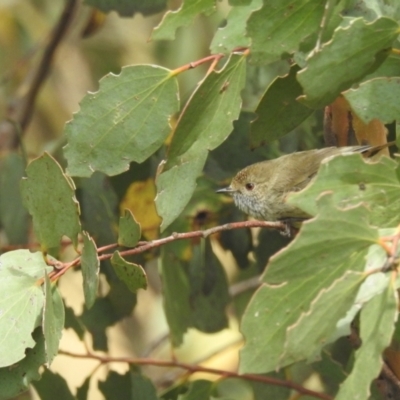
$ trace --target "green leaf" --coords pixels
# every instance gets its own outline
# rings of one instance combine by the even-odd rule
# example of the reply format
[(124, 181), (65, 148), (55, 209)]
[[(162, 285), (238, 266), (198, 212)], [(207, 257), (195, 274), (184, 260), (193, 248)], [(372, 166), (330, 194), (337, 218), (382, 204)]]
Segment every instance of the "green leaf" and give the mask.
[(323, 161), (316, 178), (313, 183), (302, 191), (290, 196), (288, 201), (311, 215), (315, 215), (317, 211), (317, 199), (320, 194), (328, 191), (332, 193), (333, 203), (342, 209), (362, 203), (370, 209), (370, 222), (381, 227), (390, 227), (398, 224), (398, 216), (400, 212), (400, 185), (397, 175), (397, 163), (387, 157), (383, 157), (376, 163), (366, 163), (358, 153), (353, 155), (339, 156), (332, 159)]
[(85, 329), (83, 324), (80, 320), (75, 314), (74, 310), (71, 307), (65, 306), (65, 329), (67, 329), (71, 328), (77, 335), (82, 342), (85, 333)]
[(394, 20), (400, 20), (400, 4), (395, 0), (366, 0), (366, 1), (354, 3), (353, 8), (347, 8), (346, 16), (361, 16), (368, 21), (372, 21), (379, 17), (385, 16), (393, 19)]
[(367, 398), (370, 393), (370, 385), (373, 379), (377, 378), (382, 368), (383, 361), (382, 354), (386, 347), (390, 344), (394, 330), (394, 325), (397, 319), (398, 311), (398, 302), (397, 295), (392, 285), (389, 285), (388, 289), (372, 299), (361, 311), (360, 324), (360, 337), (362, 344), (355, 354), (355, 362), (351, 373), (341, 386), (339, 392), (335, 398), (337, 400), (347, 400), (353, 398)]
[(244, 6), (250, 4), (252, 0), (229, 0), (229, 4), (232, 6)]
[(84, 3), (97, 8), (102, 11), (106, 13), (112, 11), (116, 11), (120, 15), (126, 17), (132, 16), (136, 13), (141, 13), (144, 15), (149, 15), (157, 13), (165, 9), (166, 8), (167, 0), (101, 0), (85, 0)]
[(160, 397), (161, 400), (177, 400), (179, 395), (186, 392), (189, 385), (189, 384), (186, 380), (184, 381), (179, 383), (172, 386), (169, 386), (166, 390), (162, 390)]
[(333, 394), (338, 392), (339, 386), (344, 380), (347, 376), (347, 375), (342, 365), (335, 361), (329, 353), (325, 349), (321, 354), (321, 360), (313, 364), (313, 368), (319, 375), (322, 379), (324, 386), (327, 387), (327, 394)]
[[(93, 346), (94, 350), (108, 351), (108, 341), (106, 333), (106, 329), (122, 319), (132, 315), (132, 311), (136, 303), (136, 297), (117, 276), (115, 276), (111, 281), (109, 279), (110, 289), (106, 297), (101, 298), (97, 297), (93, 307), (89, 311), (85, 308), (79, 319), (85, 326), (92, 336)], [(112, 269), (113, 275), (115, 275), (114, 269)], [(110, 263), (110, 269), (112, 267)]]
[(389, 78), (383, 77), (364, 82), (357, 89), (351, 89), (343, 94), (348, 101), (355, 112), (363, 122), (368, 123), (374, 119), (378, 119), (383, 123), (389, 123), (400, 119), (400, 107), (398, 100), (400, 93), (400, 78), (389, 77)]
[(190, 25), (194, 19), (196, 17), (200, 14), (211, 15), (215, 10), (215, 0), (184, 0), (180, 8), (176, 11), (168, 11), (164, 16), (162, 22), (153, 30), (152, 39), (157, 40), (174, 40), (176, 30), (180, 27)]
[(58, 353), (59, 344), (64, 326), (65, 314), (63, 301), (57, 287), (52, 288), (51, 283), (46, 272), (45, 277), (45, 301), (43, 313), (43, 323), (42, 323), (45, 340), (45, 346), (47, 365), (49, 367), (55, 357)]
[(213, 382), (207, 380), (199, 379), (190, 383), (189, 387), (187, 392), (183, 394), (178, 396), (178, 400), (206, 400), (210, 399), (210, 397), (213, 387)]
[[(213, 384), (216, 386), (214, 391), (215, 392), (213, 399), (242, 400), (248, 400), (256, 398), (252, 392), (251, 384), (247, 381), (242, 379), (229, 378), (227, 379), (222, 379)], [(265, 399), (272, 398), (275, 400), (279, 400), (279, 397), (272, 397), (266, 396)], [(209, 398), (203, 397), (204, 400)], [(218, 396), (214, 396), (217, 392)]]
[(310, 115), (312, 114), (313, 110), (296, 101), (297, 97), (301, 95), (303, 91), (296, 78), (299, 68), (296, 64), (291, 69), (289, 74), (284, 77), (279, 77), (275, 79), (264, 94), (255, 112), (259, 116), (251, 125), (251, 137), (252, 147), (258, 147), (277, 139), (293, 130)]
[(92, 239), (87, 232), (83, 232), (83, 248), (81, 258), (81, 264), (83, 280), (83, 286), (86, 309), (90, 309), (93, 305), (95, 301), (97, 294), (99, 282), (99, 271), (100, 263), (97, 251), (96, 245)]
[(256, 261), (257, 268), (259, 272), (263, 272), (268, 261), (273, 255), (286, 246), (290, 243), (291, 239), (284, 236), (275, 230), (261, 229), (259, 233), (257, 238), (258, 246), (254, 250), (254, 254)]
[[(369, 246), (378, 242), (378, 231), (368, 225), (368, 211), (362, 207), (340, 210), (334, 207), (332, 197), (326, 194), (319, 200), (319, 214), (315, 218), (304, 223), (298, 235), (287, 247), (272, 258), (263, 278), (265, 284), (257, 291), (244, 315), (241, 328), (246, 340), (245, 346), (241, 352), (240, 372), (253, 373), (267, 372), (286, 365), (281, 359), (285, 349), (286, 333), (287, 329), (298, 321), (302, 313), (309, 310), (314, 299), (320, 296), (321, 291), (328, 288), (348, 271), (363, 271), (365, 267), (365, 259)], [(324, 324), (330, 324), (330, 314), (325, 316)]]
[(170, 331), (170, 336), (172, 344), (176, 347), (182, 344), (184, 334), (190, 325), (191, 317), (191, 309), (188, 301), (190, 294), (190, 290), (189, 283), (185, 269), (184, 263), (180, 260), (176, 258), (170, 249), (170, 245), (162, 246), (161, 253), (161, 274), (163, 289), (164, 306), (166, 317)]
[(226, 308), (230, 300), (226, 275), (224, 269), (212, 250), (210, 240), (205, 239), (200, 245), (194, 246), (192, 257), (189, 262), (189, 278), (191, 289), (188, 300), (191, 306), (192, 314), (192, 326), (204, 332), (211, 333), (217, 332), (227, 327), (228, 323), (226, 312)]
[(177, 257), (181, 249), (175, 242), (162, 247), (162, 278), (164, 298), (164, 306), (168, 324), (170, 328), (171, 340), (174, 346), (178, 346), (182, 343), (184, 334), (189, 327), (194, 327), (204, 332), (211, 333), (222, 330), (227, 326), (226, 307), (229, 301), (229, 296), (226, 276), (223, 268), (212, 252), (210, 242), (206, 242), (186, 249), (185, 253), (190, 255), (190, 261), (183, 261)]
[(106, 399), (125, 399), (130, 397), (129, 395), (131, 392), (130, 375), (129, 371), (122, 375), (114, 371), (110, 371), (104, 381), (98, 381), (98, 387), (101, 392)]
[(350, 87), (368, 73), (377, 68), (384, 60), (388, 54), (387, 49), (391, 47), (399, 32), (399, 25), (390, 18), (380, 18), (370, 23), (361, 18), (352, 20), (350, 24), (343, 28), (338, 28), (334, 34), (332, 40), (323, 45), (320, 51), (312, 53), (307, 60), (307, 66), (298, 73), (298, 80), (302, 86), (305, 94), (301, 99), (307, 105), (314, 108), (319, 108), (330, 103), (344, 90)]
[[(295, 324), (291, 326), (287, 329), (286, 336), (285, 351), (281, 359), (284, 364), (290, 364), (297, 361), (306, 359), (310, 361), (314, 361), (320, 358), (320, 349), (327, 344), (337, 323), (346, 313), (353, 304), (359, 289), (365, 278), (365, 274), (357, 273), (352, 271), (348, 271), (338, 279), (328, 288), (322, 290), (313, 301), (309, 310), (303, 313)], [(329, 314), (329, 318), (325, 317)], [(324, 320), (323, 324), (320, 322)]]
[(248, 0), (246, 5), (242, 5), (238, 7), (232, 7), (227, 17), (226, 26), (218, 29), (214, 36), (210, 46), (211, 52), (215, 54), (221, 53), (228, 54), (232, 52), (235, 48), (242, 47), (248, 47), (250, 44), (250, 39), (246, 34), (246, 29), (247, 21), (252, 12), (260, 8), (262, 4), (262, 0)]
[(272, 158), (277, 155), (272, 148), (266, 146), (255, 149), (250, 149), (250, 124), (255, 118), (255, 114), (248, 112), (241, 112), (238, 120), (234, 121), (234, 129), (228, 138), (217, 148), (210, 152), (204, 170), (205, 174), (214, 180), (230, 180), (237, 172), (250, 164)]
[[(214, 388), (213, 392), (214, 396), (210, 399), (221, 400), (225, 399), (228, 400), (286, 400), (290, 399), (290, 389), (275, 385), (269, 385), (261, 382), (249, 381), (237, 378), (224, 378), (226, 379), (221, 379), (213, 383)], [(278, 373), (274, 372), (264, 376), (267, 377), (283, 380), (287, 379), (287, 375), (282, 372)], [(209, 397), (203, 397), (203, 399), (208, 400), (211, 398)], [(290, 379), (293, 379), (292, 375)]]
[[(249, 253), (253, 248), (251, 233), (250, 229), (233, 229), (220, 232), (220, 243), (223, 248), (232, 252), (232, 254), (241, 270), (247, 268), (250, 262), (249, 257)], [(233, 221), (238, 221), (243, 220), (243, 213), (233, 204), (232, 204), (221, 213), (221, 218), (218, 222), (219, 226)]]
[(68, 142), (63, 152), (68, 161), (68, 173), (73, 176), (89, 177), (94, 171), (101, 171), (108, 175), (115, 175), (127, 170), (130, 162), (135, 161), (141, 163), (157, 150), (163, 143), (170, 131), (169, 121), (172, 115), (178, 111), (179, 107), (178, 90), (176, 77), (168, 70), (157, 66), (145, 65), (123, 67), (119, 75), (110, 74), (100, 80), (100, 86), (98, 92), (85, 96), (81, 103), (81, 110), (74, 115), (74, 119), (66, 125), (65, 132)]
[(118, 243), (120, 246), (131, 247), (135, 247), (140, 239), (141, 235), (141, 228), (139, 223), (135, 219), (131, 211), (125, 208), (124, 212), (124, 216), (120, 217), (119, 222), (119, 228)]
[(232, 130), (232, 121), (238, 118), (241, 104), (240, 92), (243, 88), (245, 79), (245, 56), (233, 55), (221, 72), (211, 72), (193, 94), (179, 122), (175, 131), (164, 170), (157, 179), (157, 190), (156, 205), (159, 215), (164, 219), (161, 226), (163, 230), (175, 220), (189, 201), (196, 186), (196, 179), (200, 174), (209, 151), (221, 144)]
[(83, 323), (92, 336), (93, 343), (93, 347), (95, 350), (106, 351), (108, 350), (108, 344), (107, 337), (105, 333), (106, 328), (115, 324), (119, 319), (108, 296), (103, 298), (97, 298), (93, 307), (89, 310), (85, 309), (83, 313), (80, 317)]
[[(226, 278), (224, 272), (219, 269), (219, 265), (214, 265), (213, 255), (209, 254), (210, 262), (209, 266), (204, 258), (206, 251), (193, 249), (200, 243), (191, 241), (178, 240), (169, 243), (162, 247), (161, 256), (161, 270), (164, 299), (164, 306), (168, 324), (170, 328), (171, 339), (175, 347), (182, 343), (183, 336), (187, 329), (193, 325), (194, 316), (205, 319), (212, 305), (205, 305), (203, 310), (193, 310), (194, 304), (200, 304), (202, 300), (195, 300), (195, 296), (209, 296), (210, 301), (216, 297), (219, 292), (225, 296), (226, 289)], [(185, 232), (195, 230), (207, 226), (210, 222), (214, 224), (214, 218), (220, 207), (217, 201), (219, 195), (212, 189), (216, 188), (208, 179), (201, 177), (193, 197), (181, 215), (168, 229), (165, 233), (166, 237), (174, 232)], [(224, 296), (219, 304), (210, 318), (215, 319), (218, 324), (226, 320), (225, 310), (220, 310), (223, 308)], [(199, 265), (194, 262), (189, 266), (195, 251), (198, 251)], [(211, 324), (203, 320), (202, 325), (210, 329)]]
[(147, 280), (145, 272), (141, 266), (133, 263), (128, 262), (123, 258), (122, 258), (120, 254), (117, 250), (111, 258), (111, 262), (114, 268), (117, 275), (127, 286), (131, 292), (136, 293), (138, 289), (147, 289)]
[(89, 179), (80, 179), (80, 193), (79, 200), (82, 209), (83, 223), (84, 228), (94, 239), (98, 246), (103, 246), (111, 243), (115, 243), (117, 239), (115, 228), (118, 222), (117, 210), (118, 208), (118, 199), (108, 177), (101, 173), (96, 172)]
[(88, 376), (80, 387), (77, 388), (76, 397), (77, 400), (87, 400), (88, 396), (89, 388), (90, 384), (91, 376)]
[[(93, 238), (98, 247), (108, 245), (117, 241), (118, 213), (118, 199), (109, 178), (100, 172), (96, 172), (89, 178), (84, 178), (79, 180), (78, 198), (81, 205), (82, 211), (83, 227)], [(109, 283), (114, 280), (120, 282), (116, 275), (114, 270), (109, 260), (104, 260), (100, 265), (102, 274), (104, 273)]]
[(369, 74), (364, 77), (363, 82), (369, 81), (375, 78), (390, 77), (394, 77), (396, 78), (400, 76), (400, 55), (394, 54), (389, 54), (389, 55), (376, 70)]
[(129, 291), (125, 283), (120, 280), (110, 262), (108, 274), (108, 283), (110, 287), (108, 294), (104, 297), (97, 297), (93, 306), (89, 311), (85, 306), (82, 314), (78, 317), (78, 321), (83, 323), (92, 336), (93, 346), (94, 350), (108, 351), (108, 338), (106, 332), (107, 328), (115, 324), (125, 318), (132, 315), (132, 311), (136, 304), (136, 295)]
[[(328, 343), (331, 342), (342, 336), (347, 336), (351, 334), (351, 325), (359, 311), (363, 306), (367, 302), (387, 288), (391, 277), (387, 274), (382, 272), (380, 273), (373, 273), (366, 277), (358, 292), (353, 305), (344, 317), (337, 322), (336, 329), (332, 330)], [(378, 270), (384, 266), (387, 260), (387, 254), (381, 245), (376, 244), (371, 246), (366, 257), (366, 271)], [(379, 232), (380, 237), (392, 235), (395, 235), (395, 229), (380, 229)]]
[(19, 182), (24, 175), (25, 170), (25, 166), (21, 157), (15, 153), (11, 153), (0, 160), (0, 223), (4, 230), (10, 244), (22, 244), (27, 242), (29, 220), (27, 211), (23, 206), (22, 199), (20, 191)]
[(132, 371), (130, 372), (131, 384), (131, 398), (135, 400), (158, 400), (155, 387), (149, 378), (138, 373)]
[(33, 338), (36, 343), (32, 349), (27, 349), (25, 357), (16, 364), (11, 367), (0, 368), (0, 399), (4, 400), (13, 398), (29, 389), (29, 386), (32, 380), (38, 380), (41, 376), (38, 369), (44, 364), (46, 359), (45, 354), (45, 349), (44, 338), (41, 329), (36, 329), (33, 334)]
[(132, 312), (137, 302), (137, 298), (136, 294), (129, 290), (126, 284), (117, 277), (115, 281), (114, 279), (110, 284), (111, 285), (110, 290), (107, 296), (114, 310), (114, 313), (118, 319), (118, 321), (132, 315)]
[(27, 168), (27, 178), (23, 178), (21, 182), (21, 191), (24, 204), (33, 218), (33, 224), (41, 246), (44, 251), (58, 246), (63, 235), (69, 236), (76, 248), (78, 241), (78, 235), (81, 231), (79, 217), (79, 205), (75, 198), (75, 189), (73, 181), (66, 175), (63, 172), (59, 164), (49, 154), (45, 154), (31, 162)]
[(38, 252), (32, 253), (28, 250), (16, 250), (0, 255), (0, 291), (2, 295), (0, 299), (0, 367), (9, 366), (19, 361), (25, 357), (25, 352), (26, 348), (33, 348), (35, 343), (31, 335), (35, 328), (41, 324), (41, 318), (45, 298), (42, 287), (37, 284), (38, 280), (44, 277), (46, 266), (42, 253)]
[[(194, 93), (176, 128), (168, 154), (168, 158), (164, 171), (173, 168), (177, 163), (182, 164), (190, 160), (189, 151), (196, 145), (198, 154), (213, 149), (222, 143), (233, 127), (232, 122), (238, 118), (241, 104), (240, 92), (244, 88), (246, 60), (246, 56), (234, 54), (219, 72), (210, 73)], [(220, 128), (224, 133), (214, 133), (213, 128)], [(191, 126), (195, 122), (196, 126)]]
[[(189, 201), (196, 187), (196, 178), (200, 173), (205, 163), (207, 157), (207, 153), (201, 153), (197, 157), (193, 156), (189, 163), (182, 164), (162, 173), (156, 178), (157, 194), (155, 200), (157, 212), (163, 219), (160, 228), (162, 232), (177, 218)], [(173, 182), (178, 182), (178, 184), (173, 185)]]
[(75, 399), (71, 392), (65, 379), (61, 375), (52, 372), (47, 368), (43, 373), (40, 381), (32, 383), (39, 396), (41, 400), (52, 400), (56, 399), (69, 400), (75, 400)]
[(264, 3), (263, 7), (259, 10), (254, 12), (248, 21), (248, 36), (250, 36), (252, 41), (251, 52), (252, 56), (251, 61), (258, 64), (263, 63), (270, 63), (280, 59), (284, 56), (287, 57), (298, 49), (301, 42), (308, 36), (318, 30), (323, 14), (325, 5), (323, 1), (305, 0), (271, 0)]
[(156, 400), (158, 399), (155, 388), (150, 379), (139, 374), (131, 370), (125, 374), (121, 375), (113, 371), (109, 373), (105, 381), (99, 381), (98, 385), (100, 390), (106, 399), (123, 399), (146, 400)]

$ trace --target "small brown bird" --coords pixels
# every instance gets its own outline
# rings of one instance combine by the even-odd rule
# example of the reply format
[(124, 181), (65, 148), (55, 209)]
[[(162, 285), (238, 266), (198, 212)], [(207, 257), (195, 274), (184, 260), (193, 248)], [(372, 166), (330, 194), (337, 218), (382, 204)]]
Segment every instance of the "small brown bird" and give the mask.
[(228, 187), (218, 190), (217, 193), (226, 193), (232, 196), (237, 207), (247, 214), (259, 220), (272, 221), (282, 220), (303, 219), (311, 217), (298, 208), (285, 202), (289, 194), (305, 188), (316, 174), (323, 160), (339, 154), (364, 153), (369, 157), (376, 154), (382, 149), (395, 143), (391, 142), (384, 145), (376, 146), (364, 145), (338, 148), (334, 147), (298, 152), (282, 156), (278, 158), (253, 164), (239, 171)]

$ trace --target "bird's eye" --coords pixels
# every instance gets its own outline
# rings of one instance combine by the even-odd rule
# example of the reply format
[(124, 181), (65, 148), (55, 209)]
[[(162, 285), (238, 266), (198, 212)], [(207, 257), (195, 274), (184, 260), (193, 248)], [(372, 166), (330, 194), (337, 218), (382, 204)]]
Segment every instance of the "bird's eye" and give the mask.
[(246, 183), (245, 187), (248, 191), (252, 191), (253, 190), (255, 185), (252, 183)]

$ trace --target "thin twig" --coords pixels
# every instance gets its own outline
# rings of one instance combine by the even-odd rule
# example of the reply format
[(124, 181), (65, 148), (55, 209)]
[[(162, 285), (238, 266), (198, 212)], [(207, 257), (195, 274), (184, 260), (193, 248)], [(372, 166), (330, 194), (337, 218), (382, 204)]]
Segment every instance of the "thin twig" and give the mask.
[[(136, 248), (121, 252), (122, 257), (123, 256), (138, 254), (171, 242), (177, 240), (183, 240), (195, 238), (206, 238), (211, 235), (223, 231), (243, 228), (260, 227), (284, 230), (286, 226), (280, 222), (253, 221), (246, 221), (229, 223), (211, 228), (206, 230), (202, 230), (180, 233), (174, 233), (167, 237), (148, 242)], [(103, 255), (104, 259), (111, 258), (111, 255)]]
[(389, 381), (399, 390), (400, 390), (400, 382), (398, 378), (386, 362), (384, 362), (382, 368), (382, 374), (383, 378)]
[(145, 349), (141, 355), (144, 358), (146, 358), (150, 356), (155, 350), (168, 341), (169, 337), (169, 332), (167, 332), (164, 334), (149, 345), (148, 348)]
[(293, 389), (304, 395), (308, 395), (314, 397), (325, 400), (333, 400), (331, 396), (311, 390), (307, 389), (300, 385), (294, 382), (261, 375), (251, 374), (240, 374), (236, 372), (229, 371), (205, 367), (203, 366), (185, 363), (174, 360), (169, 361), (165, 360), (158, 360), (146, 358), (116, 357), (103, 356), (91, 353), (81, 354), (65, 351), (60, 351), (59, 354), (76, 358), (93, 359), (98, 361), (103, 364), (113, 363), (113, 362), (130, 364), (135, 365), (150, 365), (160, 367), (171, 367), (180, 368), (185, 370), (192, 374), (198, 372), (208, 373), (225, 377), (237, 378), (257, 382)]
[[(215, 357), (222, 354), (224, 352), (229, 351), (232, 347), (236, 347), (241, 344), (243, 344), (243, 338), (241, 338), (225, 344), (222, 348), (218, 348), (210, 353), (207, 354), (195, 361), (196, 365), (203, 363), (208, 362)], [(172, 382), (173, 383), (179, 380), (181, 381), (188, 375), (188, 371), (183, 373), (178, 371), (174, 371), (166, 374), (161, 378), (156, 381), (155, 382), (157, 386), (165, 387), (168, 382)]]
[[(394, 235), (382, 237), (379, 238), (378, 243), (385, 251), (388, 257), (385, 264), (381, 269), (381, 272), (385, 272), (398, 266), (398, 249), (400, 238), (400, 226), (398, 226)], [(387, 244), (388, 241), (391, 245)]]
[[(276, 229), (283, 231), (287, 228), (283, 222), (275, 222), (250, 220), (248, 221), (234, 222), (214, 227), (206, 230), (202, 230), (180, 233), (173, 233), (167, 237), (147, 242), (139, 242), (135, 248), (119, 252), (121, 256), (129, 256), (139, 254), (177, 240), (185, 240), (195, 238), (206, 238), (211, 235), (220, 232), (233, 229), (257, 227)], [(53, 271), (53, 273), (49, 274), (49, 278), (53, 281), (57, 280), (61, 276), (69, 269), (80, 265), (80, 256), (70, 263), (66, 263), (57, 271)], [(99, 261), (107, 260), (111, 258), (113, 254), (107, 253), (99, 256)], [(116, 247), (117, 245), (112, 244), (106, 247)], [(102, 251), (105, 248), (101, 248)]]
[(112, 243), (114, 244), (107, 245), (97, 248), (97, 252), (98, 254), (115, 248), (119, 246), (118, 243)]
[(261, 284), (260, 280), (260, 276), (255, 276), (245, 280), (241, 281), (234, 284), (230, 287), (229, 292), (231, 297), (235, 297), (247, 291), (258, 288)]
[(224, 56), (221, 54), (215, 54), (217, 55), (212, 55), (208, 56), (196, 61), (188, 63), (171, 71), (171, 75), (174, 76), (191, 69), (195, 68), (199, 66), (210, 61), (214, 61), (215, 59), (219, 59)]
[[(33, 112), (35, 102), (39, 91), (50, 71), (53, 58), (56, 50), (66, 34), (73, 18), (78, 2), (77, 0), (67, 0), (63, 11), (57, 23), (54, 28), (47, 45), (40, 60), (36, 70), (34, 72), (26, 94), (17, 104), (10, 109), (9, 117), (13, 122), (19, 126), (21, 134), (23, 134), (31, 119)], [(13, 144), (16, 148), (19, 141), (14, 126), (14, 137)], [(10, 126), (10, 124), (3, 123), (5, 124), (3, 126)]]

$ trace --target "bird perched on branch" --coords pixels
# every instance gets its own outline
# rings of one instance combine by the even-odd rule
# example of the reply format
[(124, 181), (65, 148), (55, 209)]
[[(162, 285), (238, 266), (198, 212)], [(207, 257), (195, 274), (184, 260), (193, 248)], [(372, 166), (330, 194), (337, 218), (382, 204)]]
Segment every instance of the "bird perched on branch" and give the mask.
[(372, 157), (385, 148), (395, 143), (391, 142), (383, 145), (377, 146), (364, 145), (347, 147), (334, 147), (298, 152), (282, 156), (276, 159), (255, 163), (239, 171), (233, 179), (228, 187), (218, 190), (217, 193), (225, 193), (231, 195), (237, 207), (247, 214), (257, 219), (268, 221), (305, 219), (311, 217), (299, 208), (285, 202), (289, 194), (305, 188), (316, 174), (322, 161), (331, 157), (342, 154), (362, 153), (367, 157)]

